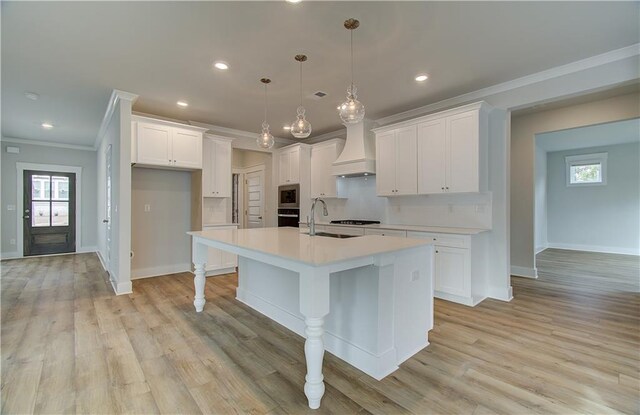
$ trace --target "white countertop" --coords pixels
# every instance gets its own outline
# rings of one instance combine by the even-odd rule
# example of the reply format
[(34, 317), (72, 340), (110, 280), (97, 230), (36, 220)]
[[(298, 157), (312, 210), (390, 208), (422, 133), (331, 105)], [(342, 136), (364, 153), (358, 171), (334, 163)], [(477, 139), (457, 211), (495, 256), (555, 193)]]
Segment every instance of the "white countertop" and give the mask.
[(242, 248), (317, 266), (340, 262), (362, 257), (382, 254), (427, 245), (427, 241), (404, 238), (372, 235), (341, 239), (321, 236), (311, 236), (300, 233), (298, 228), (281, 227), (283, 228), (233, 229), (221, 229), (190, 232), (187, 233), (196, 237), (213, 240), (223, 244)]
[[(428, 232), (467, 235), (474, 235), (483, 232), (488, 231), (487, 229), (473, 228), (442, 227), (434, 226), (407, 225), (381, 224), (357, 225), (339, 224), (324, 222), (316, 222), (316, 225), (329, 226), (339, 226), (370, 229), (407, 230), (405, 231)], [(301, 224), (307, 224), (302, 222), (301, 222)]]
[(215, 227), (232, 226), (236, 226), (237, 228), (238, 224), (236, 223), (213, 223), (211, 224), (203, 224), (202, 227)]

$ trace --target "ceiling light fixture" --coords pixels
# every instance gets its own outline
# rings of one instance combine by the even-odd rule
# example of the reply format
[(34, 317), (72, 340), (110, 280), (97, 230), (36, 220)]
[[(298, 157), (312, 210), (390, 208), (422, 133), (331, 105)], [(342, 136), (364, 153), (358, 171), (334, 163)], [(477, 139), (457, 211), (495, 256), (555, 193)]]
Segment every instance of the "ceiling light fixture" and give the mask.
[(221, 61), (218, 61), (214, 63), (214, 67), (220, 70), (225, 70), (229, 69), (229, 65), (225, 62)]
[(184, 107), (188, 107), (189, 104), (185, 101), (177, 101), (177, 103), (176, 104), (181, 107), (186, 108)]
[(293, 136), (297, 138), (307, 138), (311, 134), (312, 128), (310, 123), (306, 120), (305, 115), (305, 110), (303, 106), (302, 69), (302, 63), (307, 60), (307, 56), (302, 54), (295, 56), (295, 60), (300, 63), (300, 105), (297, 109), (297, 118), (291, 125), (290, 131)]
[(351, 18), (344, 22), (344, 27), (350, 31), (350, 36), (351, 40), (350, 44), (351, 48), (351, 83), (347, 91), (347, 100), (341, 104), (338, 108), (339, 115), (343, 122), (350, 124), (361, 122), (360, 121), (364, 118), (365, 112), (364, 104), (357, 100), (356, 89), (353, 79), (354, 78), (353, 61), (353, 31), (359, 27), (359, 20)]
[(41, 125), (42, 128), (47, 129), (52, 129), (54, 127), (51, 123), (47, 122), (43, 122)]
[(24, 94), (26, 98), (30, 99), (31, 100), (35, 101), (39, 99), (39, 94), (32, 92), (25, 92)]
[(423, 82), (427, 80), (429, 75), (423, 74), (420, 75), (416, 76), (415, 80), (419, 82)]
[(269, 130), (269, 125), (267, 122), (267, 110), (268, 106), (267, 95), (267, 85), (272, 81), (267, 78), (263, 78), (259, 80), (264, 84), (264, 94), (265, 98), (264, 111), (264, 120), (262, 124), (262, 131), (258, 137), (257, 142), (258, 146), (262, 148), (269, 149), (273, 147), (275, 140)]

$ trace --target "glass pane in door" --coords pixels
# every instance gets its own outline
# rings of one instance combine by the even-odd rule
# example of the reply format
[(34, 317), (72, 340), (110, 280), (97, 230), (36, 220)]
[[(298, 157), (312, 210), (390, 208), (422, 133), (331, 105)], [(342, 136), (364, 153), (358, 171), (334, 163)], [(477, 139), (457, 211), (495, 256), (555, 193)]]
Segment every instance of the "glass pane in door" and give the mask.
[(32, 200), (49, 200), (50, 188), (50, 176), (38, 175), (32, 175)]
[(52, 184), (53, 192), (52, 199), (55, 200), (65, 200), (65, 201), (69, 200), (69, 177), (64, 177), (52, 176)]
[(50, 206), (49, 201), (44, 202), (40, 202), (32, 201), (32, 207), (31, 211), (32, 225), (34, 227), (46, 227), (50, 226)]
[(69, 211), (68, 207), (69, 203), (67, 202), (52, 202), (52, 214), (51, 218), (52, 222), (52, 226), (69, 226)]

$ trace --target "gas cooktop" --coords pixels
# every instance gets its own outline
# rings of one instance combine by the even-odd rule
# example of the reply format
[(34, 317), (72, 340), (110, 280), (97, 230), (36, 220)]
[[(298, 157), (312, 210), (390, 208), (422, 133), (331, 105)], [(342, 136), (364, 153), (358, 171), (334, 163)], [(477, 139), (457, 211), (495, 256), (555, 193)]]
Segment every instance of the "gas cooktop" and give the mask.
[(329, 223), (334, 224), (355, 225), (365, 225), (376, 224), (380, 224), (380, 221), (364, 220), (333, 220)]

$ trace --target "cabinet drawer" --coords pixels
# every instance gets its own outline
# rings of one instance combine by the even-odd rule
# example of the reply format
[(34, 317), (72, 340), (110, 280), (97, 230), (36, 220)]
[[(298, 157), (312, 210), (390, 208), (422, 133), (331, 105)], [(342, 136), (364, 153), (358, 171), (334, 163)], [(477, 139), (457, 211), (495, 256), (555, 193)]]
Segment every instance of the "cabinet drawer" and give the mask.
[(407, 236), (407, 232), (402, 230), (396, 230), (374, 229), (365, 229), (365, 235), (375, 235), (386, 236), (405, 237)]
[(432, 241), (434, 245), (460, 248), (470, 248), (470, 235), (445, 234), (425, 232), (418, 232), (408, 231), (406, 237), (420, 239), (424, 239)]
[[(324, 226), (324, 232), (331, 233), (347, 235), (358, 235), (356, 236), (364, 235), (364, 228), (356, 228), (352, 227), (327, 225), (328, 226)], [(318, 230), (318, 227), (315, 228)]]

